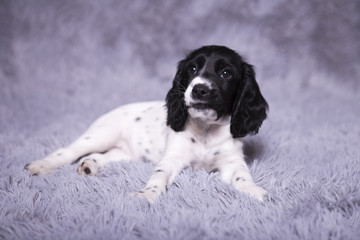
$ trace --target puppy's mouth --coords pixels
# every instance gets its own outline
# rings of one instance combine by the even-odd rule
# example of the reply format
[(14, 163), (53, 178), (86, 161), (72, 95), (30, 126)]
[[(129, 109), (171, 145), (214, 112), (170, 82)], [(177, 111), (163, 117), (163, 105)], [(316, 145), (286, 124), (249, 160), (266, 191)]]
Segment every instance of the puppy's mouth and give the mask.
[(193, 103), (188, 106), (188, 107), (197, 109), (201, 110), (204, 109), (208, 109), (209, 107), (210, 106), (206, 103)]
[(215, 123), (218, 119), (219, 117), (217, 111), (212, 108), (208, 103), (204, 102), (194, 102), (196, 103), (192, 103), (188, 104), (188, 112), (190, 116), (194, 119), (199, 119), (204, 121), (208, 123), (212, 122)]

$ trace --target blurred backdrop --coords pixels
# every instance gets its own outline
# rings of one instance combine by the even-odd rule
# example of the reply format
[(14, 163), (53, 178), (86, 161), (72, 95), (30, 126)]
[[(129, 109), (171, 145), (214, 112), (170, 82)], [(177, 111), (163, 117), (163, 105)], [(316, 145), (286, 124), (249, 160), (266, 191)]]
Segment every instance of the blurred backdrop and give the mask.
[[(0, 0), (0, 239), (39, 239), (43, 238), (64, 239), (109, 239), (121, 236), (128, 239), (159, 235), (158, 239), (254, 239), (357, 239), (359, 235), (360, 150), (359, 146), (360, 132), (360, 0), (218, 0), (190, 1), (150, 0)], [(207, 44), (225, 45), (237, 51), (255, 67), (260, 88), (270, 107), (269, 115), (258, 135), (244, 138), (244, 149), (256, 183), (268, 190), (273, 200), (261, 206), (244, 198), (225, 185), (213, 174), (209, 175), (202, 171), (184, 170), (157, 205), (151, 207), (128, 198), (130, 192), (140, 189), (151, 173), (151, 165), (134, 163), (105, 168), (100, 177), (82, 178), (75, 173), (76, 165), (67, 166), (51, 175), (43, 177), (31, 177), (24, 169), (25, 164), (43, 157), (58, 148), (66, 146), (83, 132), (95, 118), (120, 105), (132, 102), (164, 99), (175, 74), (177, 64), (187, 52)]]
[(119, 105), (130, 102), (163, 99), (171, 83), (178, 61), (190, 50), (209, 44), (225, 45), (236, 50), (255, 66), (258, 80), (267, 99), (274, 104), (297, 97), (312, 87), (324, 88), (335, 94), (357, 94), (360, 87), (359, 79), (360, 75), (360, 1), (315, 0), (303, 1), (299, 0), (213, 1), (124, 1), (112, 0), (98, 1), (62, 0), (53, 1), (43, 0), (0, 0), (0, 97), (1, 125), (9, 129), (13, 127), (37, 129), (74, 113), (87, 113), (81, 121), (89, 123), (97, 116)]

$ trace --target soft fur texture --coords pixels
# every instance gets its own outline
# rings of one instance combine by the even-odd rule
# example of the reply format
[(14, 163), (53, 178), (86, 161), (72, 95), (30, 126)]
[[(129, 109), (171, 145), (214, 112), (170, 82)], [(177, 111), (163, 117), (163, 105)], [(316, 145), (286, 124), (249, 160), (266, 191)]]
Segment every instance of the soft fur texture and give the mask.
[[(360, 234), (360, 142), (359, 39), (359, 1), (288, 1), (284, 0), (236, 1), (130, 1), (24, 1), (0, 1), (0, 239), (358, 239)], [(254, 181), (269, 192), (271, 201), (260, 203), (221, 181), (219, 174), (187, 169), (182, 172), (159, 201), (150, 206), (145, 200), (129, 198), (129, 193), (142, 188), (151, 175), (151, 163), (116, 163), (103, 168), (97, 177), (83, 177), (76, 173), (77, 165), (69, 165), (54, 171), (52, 175), (33, 177), (23, 169), (24, 165), (72, 142), (99, 116), (118, 106), (133, 102), (164, 99), (171, 83), (178, 60), (184, 57), (184, 49), (192, 49), (209, 44), (225, 45), (236, 50), (256, 67), (256, 78), (270, 107), (269, 115), (257, 135), (244, 138), (244, 149)]]

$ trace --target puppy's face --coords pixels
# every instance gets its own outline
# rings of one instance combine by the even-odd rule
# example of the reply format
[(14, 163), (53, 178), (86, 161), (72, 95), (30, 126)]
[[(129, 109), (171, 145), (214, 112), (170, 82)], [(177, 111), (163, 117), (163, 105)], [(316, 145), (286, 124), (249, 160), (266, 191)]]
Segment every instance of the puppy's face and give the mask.
[(251, 65), (247, 63), (234, 51), (226, 47), (220, 46), (205, 46), (192, 52), (183, 60), (178, 63), (178, 70), (173, 81), (173, 86), (168, 93), (166, 99), (166, 105), (168, 109), (168, 115), (167, 122), (174, 131), (183, 131), (187, 117), (198, 118), (210, 124), (215, 124), (222, 116), (231, 116), (231, 132), (234, 138), (256, 133), (261, 125), (262, 121), (266, 118), (266, 114), (268, 106), (260, 91), (255, 79), (255, 74)]
[(195, 51), (186, 61), (185, 65), (186, 83), (184, 80), (184, 86), (187, 86), (184, 95), (185, 104), (191, 117), (200, 119), (209, 122), (215, 122), (222, 116), (231, 114), (233, 106), (236, 96), (240, 78), (239, 79), (240, 74), (237, 66), (236, 56), (232, 58), (231, 55), (234, 53), (224, 50), (215, 52), (203, 51)]

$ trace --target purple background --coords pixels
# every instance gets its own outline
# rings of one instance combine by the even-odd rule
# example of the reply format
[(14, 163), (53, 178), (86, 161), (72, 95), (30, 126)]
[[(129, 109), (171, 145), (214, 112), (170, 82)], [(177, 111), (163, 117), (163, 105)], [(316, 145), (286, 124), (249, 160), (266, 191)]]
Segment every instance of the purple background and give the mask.
[[(114, 238), (135, 239), (224, 239), (264, 239), (272, 237), (276, 239), (356, 239), (360, 234), (360, 124), (358, 118), (360, 114), (360, 1), (288, 1), (284, 0), (234, 1), (39, 1), (0, 0), (0, 163), (0, 238), (18, 238), (105, 239)], [(186, 52), (208, 44), (225, 45), (237, 51), (255, 66), (260, 87), (270, 106), (270, 114), (257, 136), (245, 138), (246, 151), (252, 163), (251, 170), (256, 182), (270, 192), (273, 201), (260, 205), (221, 182), (216, 174), (207, 175), (204, 171), (185, 170), (155, 206), (148, 206), (145, 202), (129, 199), (129, 193), (140, 188), (149, 177), (152, 168), (147, 164), (114, 164), (104, 169), (99, 177), (85, 178), (75, 174), (76, 166), (68, 166), (49, 176), (31, 177), (22, 169), (24, 165), (70, 143), (100, 115), (122, 104), (133, 102), (164, 99), (175, 73), (177, 62), (183, 58)]]

